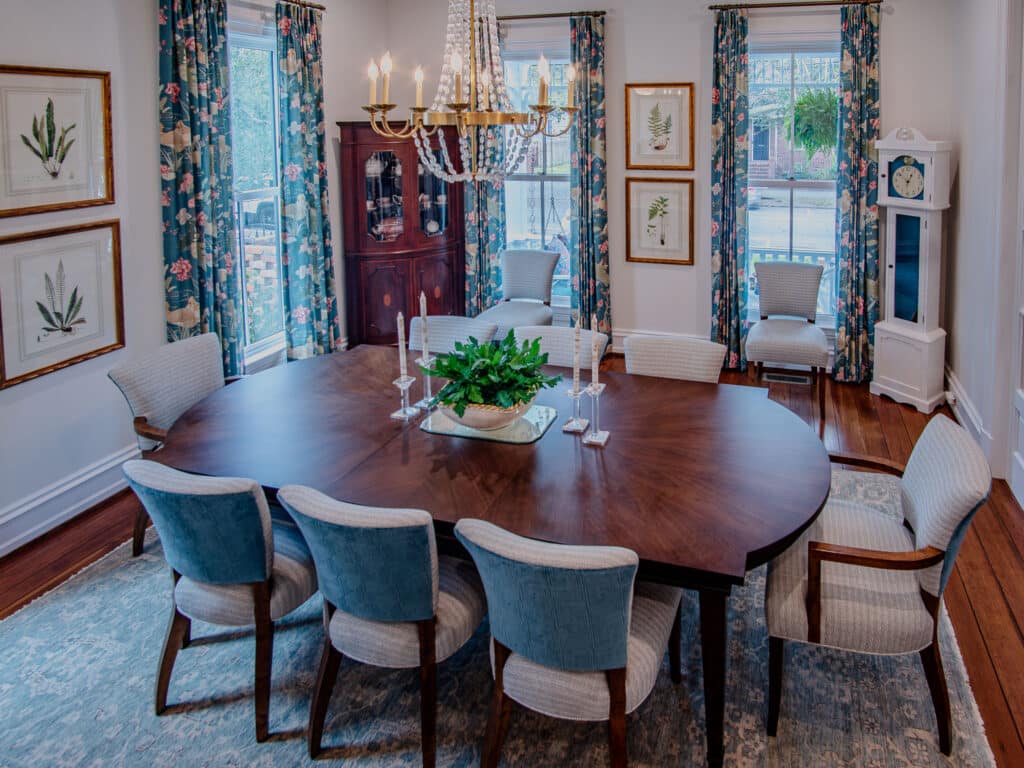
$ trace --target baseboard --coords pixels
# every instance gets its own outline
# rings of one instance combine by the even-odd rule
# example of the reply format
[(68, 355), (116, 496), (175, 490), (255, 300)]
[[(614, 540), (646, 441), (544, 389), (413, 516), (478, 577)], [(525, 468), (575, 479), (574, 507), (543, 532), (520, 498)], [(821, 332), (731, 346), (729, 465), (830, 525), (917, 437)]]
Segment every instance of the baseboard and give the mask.
[(945, 371), (949, 392), (954, 396), (950, 406), (960, 424), (965, 427), (982, 449), (986, 457), (991, 464), (993, 441), (991, 433), (985, 429), (982, 418), (976, 407), (971, 400), (962, 384), (951, 368), (947, 365)]
[(82, 512), (127, 486), (119, 468), (124, 462), (140, 455), (138, 446), (133, 444), (103, 458), (35, 492), (16, 501), (0, 510), (0, 557), (14, 550)]

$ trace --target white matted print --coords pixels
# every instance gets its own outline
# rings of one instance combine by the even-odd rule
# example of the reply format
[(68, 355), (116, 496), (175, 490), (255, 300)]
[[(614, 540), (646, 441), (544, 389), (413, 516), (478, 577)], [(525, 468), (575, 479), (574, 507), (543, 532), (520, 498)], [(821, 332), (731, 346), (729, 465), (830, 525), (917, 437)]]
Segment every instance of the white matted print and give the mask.
[(627, 214), (627, 261), (688, 265), (694, 264), (694, 209), (694, 183), (692, 179), (632, 178), (626, 180)]
[(694, 170), (694, 83), (662, 83), (658, 84), (627, 84), (625, 90), (627, 153), (627, 169)]
[(0, 217), (12, 216), (113, 203), (110, 112), (110, 75), (105, 72), (33, 68), (0, 65)]
[(0, 388), (11, 386), (124, 346), (123, 313), (120, 263), (119, 222), (109, 221), (0, 238)]

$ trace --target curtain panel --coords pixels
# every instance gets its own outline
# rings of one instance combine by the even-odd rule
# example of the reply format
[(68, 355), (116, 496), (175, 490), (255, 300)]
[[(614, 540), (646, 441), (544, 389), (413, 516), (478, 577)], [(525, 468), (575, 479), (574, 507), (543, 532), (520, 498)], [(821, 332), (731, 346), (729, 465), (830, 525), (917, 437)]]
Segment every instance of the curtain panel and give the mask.
[(872, 373), (874, 333), (878, 312), (878, 275), (879, 263), (877, 191), (878, 169), (874, 143), (879, 137), (880, 127), (879, 106), (880, 101), (879, 66), (880, 14), (877, 6), (842, 6), (842, 37), (837, 194), (837, 279), (836, 346), (833, 373), (836, 381), (859, 382), (870, 379)]
[(748, 53), (749, 39), (748, 18), (746, 10), (723, 10), (716, 13), (712, 107), (713, 154), (712, 159), (712, 299), (711, 338), (727, 347), (725, 367), (744, 369), (746, 365), (744, 346), (748, 326), (746, 314), (747, 272), (747, 236), (746, 229), (748, 134)]
[(160, 0), (158, 8), (160, 161), (166, 327), (168, 340), (173, 341), (211, 331), (217, 332), (222, 346), (225, 375), (242, 373), (242, 324), (239, 268), (234, 231), (233, 179), (228, 81), (227, 11), (226, 0)]
[(300, 359), (331, 352), (340, 346), (341, 332), (337, 301), (335, 269), (329, 218), (328, 183), (326, 166), (321, 27), (321, 12), (311, 7), (279, 2), (276, 7), (276, 18), (279, 65), (278, 89), (279, 117), (283, 298), (288, 359)]
[(571, 60), (576, 72), (576, 102), (580, 110), (571, 130), (571, 144), (573, 148), (570, 179), (573, 210), (571, 238), (571, 262), (572, 306), (579, 314), (583, 327), (590, 328), (592, 315), (597, 316), (597, 327), (592, 329), (611, 335), (610, 283), (606, 162), (605, 75), (605, 42), (603, 17), (573, 15), (570, 19)]
[[(505, 191), (502, 182), (475, 182), (464, 184), (465, 252), (465, 295), (466, 315), (472, 318), (502, 300), (501, 285), (500, 256), (506, 243)], [(477, 142), (490, 143), (489, 152), (495, 166), (501, 166), (504, 158), (504, 133), (502, 128), (478, 129)]]

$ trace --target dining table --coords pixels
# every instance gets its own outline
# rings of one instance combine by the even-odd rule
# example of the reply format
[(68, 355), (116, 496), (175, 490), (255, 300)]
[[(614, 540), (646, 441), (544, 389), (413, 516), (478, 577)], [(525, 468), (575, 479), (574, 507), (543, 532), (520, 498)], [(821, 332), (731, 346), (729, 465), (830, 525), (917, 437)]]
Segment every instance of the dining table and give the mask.
[[(180, 417), (151, 459), (193, 474), (253, 477), (272, 495), (283, 486), (300, 483), (347, 502), (370, 506), (424, 509), (433, 516), (440, 546), (459, 550), (452, 528), (462, 518), (481, 518), (522, 536), (567, 545), (611, 545), (633, 549), (640, 558), (638, 577), (698, 592), (708, 766), (722, 766), (727, 658), (727, 599), (749, 572), (785, 550), (815, 520), (828, 498), (831, 474), (828, 454), (814, 431), (801, 418), (768, 398), (764, 388), (683, 381), (610, 372), (601, 374), (600, 424), (611, 435), (603, 447), (584, 445), (580, 435), (561, 431), (572, 413), (571, 371), (551, 368), (565, 377), (556, 387), (540, 391), (534, 403), (556, 409), (557, 419), (535, 443), (515, 444), (429, 433), (420, 428), (421, 415), (404, 422), (389, 417), (399, 404), (397, 351), (393, 347), (365, 346), (293, 362), (246, 377), (211, 394)], [(422, 380), (414, 384), (413, 399), (419, 396)]]

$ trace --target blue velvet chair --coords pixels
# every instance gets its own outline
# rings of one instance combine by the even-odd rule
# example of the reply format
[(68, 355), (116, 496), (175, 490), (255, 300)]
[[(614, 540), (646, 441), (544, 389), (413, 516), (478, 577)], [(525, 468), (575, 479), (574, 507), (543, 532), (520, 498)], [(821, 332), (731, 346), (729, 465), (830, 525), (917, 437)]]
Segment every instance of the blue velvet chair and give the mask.
[(535, 711), (557, 718), (587, 721), (608, 721), (612, 767), (621, 768), (627, 764), (626, 715), (641, 705), (653, 689), (668, 644), (674, 682), (679, 680), (679, 616), (681, 589), (635, 581), (639, 560), (632, 550), (613, 547), (581, 547), (550, 544), (521, 537), (481, 520), (463, 519), (455, 527), (456, 536), (465, 545), (476, 564), (485, 588), (492, 638), (494, 687), (481, 766), (497, 767), (513, 701)]
[(296, 525), (272, 519), (264, 492), (256, 480), (189, 475), (148, 460), (135, 460), (124, 463), (123, 472), (155, 524), (173, 577), (172, 614), (158, 672), (155, 701), (156, 715), (164, 714), (172, 670), (178, 651), (189, 644), (192, 619), (224, 626), (255, 626), (255, 716), (257, 741), (265, 741), (269, 734), (269, 706), (274, 622), (302, 604), (317, 591), (316, 571), (309, 551)]
[(450, 657), (470, 639), (485, 613), (485, 597), (475, 568), (467, 561), (438, 556), (431, 515), (421, 510), (371, 508), (341, 502), (303, 486), (286, 486), (279, 491), (278, 499), (296, 521), (310, 545), (324, 599), (327, 630), (315, 693), (311, 703), (308, 742), (310, 758), (319, 754), (326, 713), (342, 656), (384, 668), (420, 668), (423, 766), (430, 768), (436, 764), (436, 664)]

